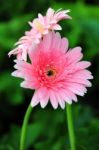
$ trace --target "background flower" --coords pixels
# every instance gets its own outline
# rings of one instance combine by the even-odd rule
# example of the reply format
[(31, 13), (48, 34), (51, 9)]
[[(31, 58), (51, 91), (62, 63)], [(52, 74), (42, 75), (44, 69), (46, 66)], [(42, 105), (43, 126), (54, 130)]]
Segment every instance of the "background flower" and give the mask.
[(64, 19), (71, 19), (71, 18), (67, 13), (71, 12), (69, 11), (71, 10), (62, 10), (60, 9), (56, 11), (54, 9), (50, 8), (47, 10), (47, 12), (45, 16), (41, 16), (43, 15), (39, 13), (38, 16), (38, 18), (34, 19), (33, 22), (29, 22), (30, 25), (36, 30), (42, 34), (46, 35), (44, 34), (46, 34), (51, 30), (60, 30), (62, 29), (60, 25), (59, 26), (58, 22)]
[(69, 10), (65, 10), (63, 11), (59, 10), (55, 12), (55, 10), (51, 8), (49, 8), (46, 14), (46, 16), (42, 16), (41, 14), (38, 14), (38, 18), (34, 19), (33, 22), (29, 22), (30, 26), (31, 24), (32, 29), (29, 31), (25, 32), (25, 37), (24, 35), (21, 39), (20, 37), (19, 41), (15, 44), (16, 46), (17, 47), (9, 52), (9, 56), (13, 55), (12, 54), (17, 56), (18, 59), (22, 59), (26, 61), (27, 59), (27, 55), (29, 50), (34, 48), (36, 44), (38, 44), (43, 36), (43, 35), (48, 34), (50, 30), (60, 30), (62, 29), (60, 25), (57, 23), (61, 20), (65, 19), (69, 19), (71, 18), (67, 13), (71, 11)]
[(45, 36), (38, 46), (39, 47), (36, 47), (34, 51), (31, 50), (29, 54), (31, 62), (31, 64), (28, 63), (24, 61), (18, 60), (14, 61), (16, 62), (15, 68), (18, 70), (14, 72), (11, 74), (17, 77), (21, 77), (25, 79), (24, 80), (21, 84), (22, 87), (27, 88), (34, 89), (36, 90), (33, 96), (31, 103), (32, 107), (40, 103), (42, 108), (44, 108), (47, 104), (50, 98), (50, 101), (52, 105), (55, 109), (58, 107), (58, 103), (61, 107), (61, 108), (65, 108), (65, 102), (69, 103), (70, 105), (73, 101), (77, 101), (77, 99), (76, 95), (84, 96), (84, 94), (87, 90), (86, 87), (91, 87), (91, 83), (87, 80), (93, 78), (91, 74), (92, 73), (85, 69), (90, 66), (90, 62), (84, 61), (80, 61), (84, 55), (81, 53), (81, 49), (82, 48), (78, 47), (68, 50), (68, 40), (65, 38), (61, 38), (60, 33), (51, 32)]

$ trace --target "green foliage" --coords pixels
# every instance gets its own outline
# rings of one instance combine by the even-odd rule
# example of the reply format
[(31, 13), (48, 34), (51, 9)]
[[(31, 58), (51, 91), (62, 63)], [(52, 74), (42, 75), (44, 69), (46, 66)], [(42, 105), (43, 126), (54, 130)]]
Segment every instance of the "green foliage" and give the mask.
[[(2, 145), (8, 145), (6, 146), (10, 145), (13, 149), (14, 147), (14, 150), (18, 150), (19, 148), (20, 136), (21, 132), (21, 128), (17, 126), (12, 126), (10, 130), (10, 133), (6, 135), (4, 135), (0, 143)], [(31, 144), (35, 142), (36, 138), (37, 139), (41, 132), (42, 128), (39, 123), (32, 123), (34, 124), (29, 124), (27, 130), (27, 134), (28, 132), (27, 137), (26, 148), (30, 146)]]
[(0, 86), (1, 84), (0, 89), (1, 93), (5, 93), (7, 97), (7, 101), (8, 99), (10, 103), (14, 104), (18, 104), (22, 103), (23, 99), (23, 96), (22, 89), (19, 89), (20, 79), (18, 80), (8, 75), (12, 74), (10, 72), (6, 72), (2, 74), (1, 73), (0, 79), (1, 81)]
[[(28, 126), (27, 133), (27, 137), (26, 148), (27, 150), (30, 146), (35, 148), (37, 150), (43, 150), (45, 146), (48, 150), (59, 150), (63, 149), (63, 150), (67, 149), (69, 150), (69, 144), (67, 130), (65, 114), (65, 112), (59, 109), (55, 111), (54, 111), (51, 109), (40, 110), (36, 109), (33, 114), (31, 122)], [(99, 138), (99, 128), (99, 119), (95, 118), (94, 117), (90, 108), (86, 107), (87, 106), (82, 107), (79, 105), (74, 107), (73, 112), (74, 117), (76, 138), (77, 144), (77, 148), (83, 150), (89, 150), (87, 149), (94, 150), (98, 150), (99, 144), (98, 140)], [(19, 142), (21, 130), (20, 126), (12, 125), (10, 130), (8, 134), (6, 134), (0, 139), (0, 143), (1, 147), (5, 146), (12, 150), (18, 150), (19, 146)]]
[(16, 18), (15, 18), (10, 21), (6, 23), (0, 23), (0, 44), (2, 48), (7, 50), (8, 52), (9, 50), (9, 49), (13, 48), (13, 44), (17, 41), (15, 40), (19, 40), (17, 39), (24, 34), (25, 30), (27, 30), (27, 23), (29, 19), (30, 21), (33, 17), (33, 15), (29, 14), (24, 16), (20, 16)]

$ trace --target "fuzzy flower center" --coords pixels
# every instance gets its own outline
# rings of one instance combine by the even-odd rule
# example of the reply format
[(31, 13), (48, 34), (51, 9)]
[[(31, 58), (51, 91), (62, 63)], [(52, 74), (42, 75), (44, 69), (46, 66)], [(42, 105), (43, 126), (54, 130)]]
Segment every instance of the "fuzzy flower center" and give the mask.
[(53, 70), (49, 70), (47, 73), (47, 76), (53, 76), (54, 75), (54, 71)]
[(52, 78), (50, 77), (55, 77), (57, 73), (57, 72), (55, 68), (48, 68), (46, 72), (47, 77)]
[(64, 54), (59, 51), (54, 51), (50, 50), (50, 52), (43, 52), (39, 50), (39, 54), (37, 55), (38, 59), (36, 60), (35, 61), (33, 69), (34, 71), (35, 76), (37, 79), (40, 86), (52, 87), (56, 82), (58, 79), (58, 81), (60, 80), (60, 76), (64, 71), (64, 67), (66, 63), (66, 59)]
[(43, 33), (44, 29), (43, 25), (40, 23), (38, 19), (35, 19), (34, 22), (34, 24), (36, 28), (39, 32)]
[(38, 73), (37, 74), (39, 75), (36, 75), (40, 77), (38, 79), (41, 85), (46, 85), (48, 87), (53, 83), (56, 78), (58, 74), (58, 70), (55, 66), (49, 65), (45, 66), (45, 67), (41, 69), (41, 68), (37, 71)]

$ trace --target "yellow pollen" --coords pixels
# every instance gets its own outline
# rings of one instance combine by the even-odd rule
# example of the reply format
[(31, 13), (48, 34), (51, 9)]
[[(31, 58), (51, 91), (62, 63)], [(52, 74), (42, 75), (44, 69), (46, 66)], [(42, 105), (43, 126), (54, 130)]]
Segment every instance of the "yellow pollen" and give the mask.
[(36, 19), (35, 21), (34, 19), (34, 24), (38, 31), (42, 33), (44, 32), (44, 28), (42, 24), (40, 23), (38, 19)]

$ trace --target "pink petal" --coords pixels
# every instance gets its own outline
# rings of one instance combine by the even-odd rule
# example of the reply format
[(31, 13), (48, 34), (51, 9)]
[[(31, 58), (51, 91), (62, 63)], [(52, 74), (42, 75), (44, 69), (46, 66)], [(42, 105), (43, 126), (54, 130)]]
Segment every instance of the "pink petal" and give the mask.
[(81, 60), (83, 56), (83, 54), (81, 52), (81, 47), (75, 47), (77, 48), (73, 48), (73, 49), (68, 51), (66, 56), (68, 60), (68, 63), (75, 63)]
[(70, 79), (71, 84), (72, 83), (77, 83), (85, 85), (83, 86), (91, 87), (92, 86), (91, 82), (86, 79), (78, 78), (75, 76), (76, 77), (72, 77), (72, 79)]
[[(52, 33), (50, 32), (49, 34), (44, 36), (41, 47), (46, 51), (50, 49), (51, 44), (52, 40)], [(45, 43), (46, 43), (46, 44), (45, 45)]]
[(56, 49), (59, 50), (60, 50), (61, 42), (61, 37), (59, 33), (57, 32), (56, 31), (57, 42)]
[(18, 53), (17, 48), (16, 48), (12, 50), (8, 53), (9, 57), (13, 54), (16, 55)]
[(72, 91), (74, 93), (81, 96), (85, 96), (84, 95), (87, 91), (87, 90), (83, 85), (75, 83), (70, 84), (69, 82), (68, 87), (68, 89)]
[(47, 22), (49, 22), (51, 18), (52, 17), (53, 17), (55, 11), (51, 8), (49, 8), (46, 14), (46, 18)]
[(35, 89), (36, 88), (34, 83), (31, 81), (24, 81), (19, 85), (24, 88)]
[(49, 92), (50, 97), (50, 101), (54, 109), (57, 109), (58, 105), (58, 102), (54, 93), (51, 89)]
[(80, 62), (79, 62), (75, 65), (76, 69), (83, 69), (88, 68), (91, 64), (91, 63), (86, 61), (82, 61)]
[(40, 23), (41, 21), (44, 26), (44, 16), (43, 18), (42, 13), (41, 15), (39, 12), (38, 17), (40, 21)]
[(55, 30), (62, 30), (62, 27), (60, 25), (56, 24), (54, 25), (53, 25), (52, 29)]
[(46, 108), (44, 107), (48, 104), (49, 98), (49, 94), (47, 92), (46, 95), (44, 98), (40, 100), (40, 104), (42, 108)]
[(38, 95), (40, 99), (42, 99), (47, 96), (45, 95), (48, 95), (48, 92), (46, 87), (40, 87), (38, 91)]
[(32, 107), (36, 106), (39, 102), (39, 99), (37, 91), (35, 91), (31, 101), (31, 105)]
[(59, 33), (58, 32), (56, 33), (53, 32), (53, 38), (52, 45), (51, 46), (52, 50), (61, 50), (59, 49), (61, 42), (61, 37)]
[(58, 102), (62, 109), (66, 108), (65, 107), (65, 103), (61, 96), (57, 93), (55, 94), (56, 96), (56, 98)]
[(64, 101), (65, 101), (70, 104), (72, 103), (72, 101), (70, 97), (68, 97), (67, 93), (66, 95), (66, 90), (62, 89), (58, 91), (58, 92)]
[(69, 90), (67, 89), (65, 90), (64, 88), (65, 92), (66, 96), (67, 95), (70, 100), (75, 100), (73, 101), (77, 102), (77, 98), (75, 94)]
[(23, 53), (22, 51), (22, 56), (23, 60), (27, 61), (27, 49), (24, 49)]
[(93, 79), (93, 76), (92, 76), (90, 71), (86, 70), (81, 70), (77, 72), (74, 73), (76, 74), (72, 75), (78, 78), (85, 79)]
[(17, 70), (13, 72), (12, 71), (11, 75), (17, 77), (23, 78), (23, 74), (18, 70)]
[(22, 69), (23, 71), (23, 67), (25, 69), (32, 70), (32, 65), (24, 61), (20, 60), (14, 60), (14, 62), (16, 62), (15, 68), (21, 70)]
[(64, 38), (61, 39), (61, 44), (60, 49), (61, 51), (66, 52), (68, 49), (68, 39)]

